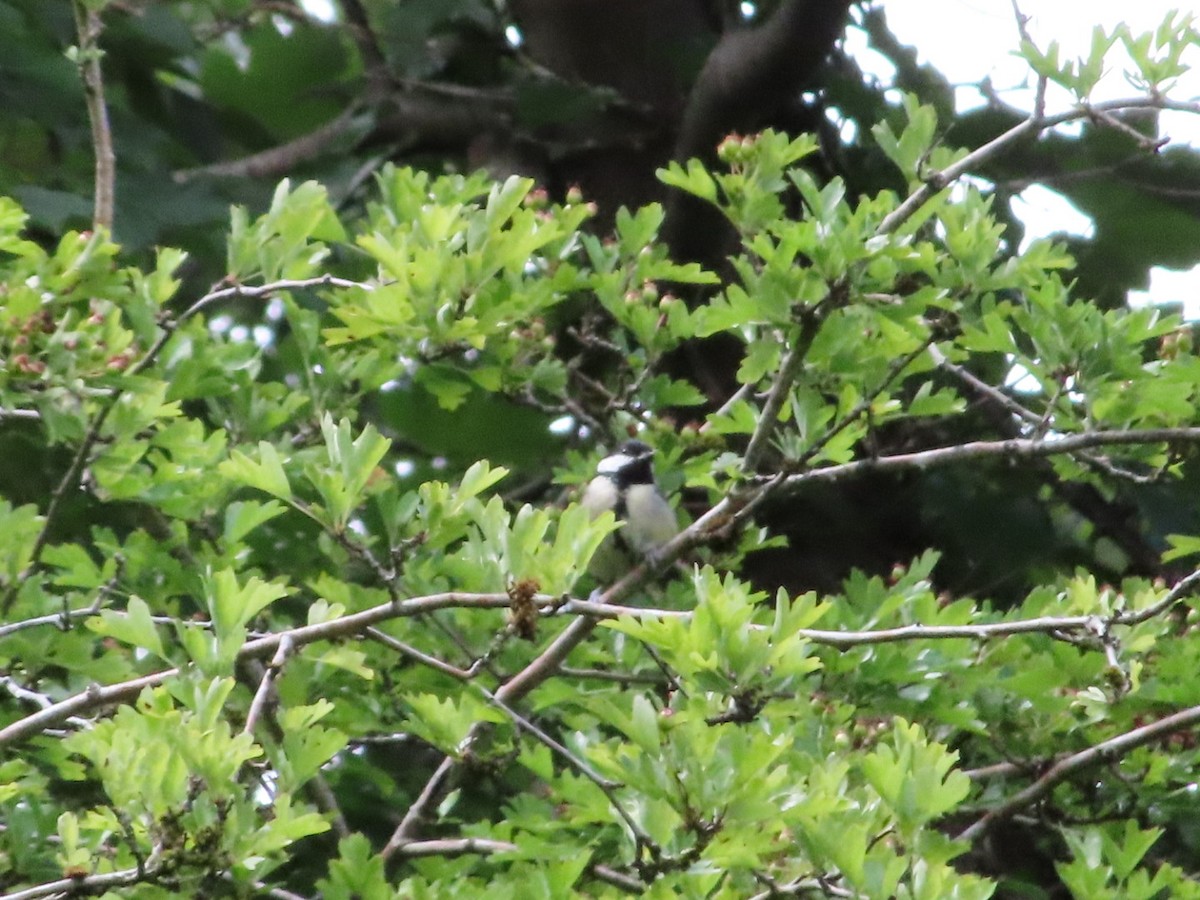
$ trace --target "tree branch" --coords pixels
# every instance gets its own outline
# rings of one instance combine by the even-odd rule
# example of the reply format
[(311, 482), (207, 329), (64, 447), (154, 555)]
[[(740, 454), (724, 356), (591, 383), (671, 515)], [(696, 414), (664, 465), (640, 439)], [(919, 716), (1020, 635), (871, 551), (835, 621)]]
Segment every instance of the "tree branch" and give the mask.
[(672, 158), (681, 162), (694, 157), (711, 158), (719, 138), (733, 128), (752, 127), (782, 101), (793, 97), (801, 85), (812, 77), (844, 29), (851, 0), (783, 0), (763, 23), (726, 32), (707, 59), (691, 91)]
[[(569, 600), (565, 605), (558, 595), (538, 595), (532, 598), (537, 607), (579, 616), (536, 658), (495, 693), (506, 704), (514, 704), (555, 673), (567, 655), (593, 631), (600, 619), (623, 616), (689, 617), (690, 612), (623, 606), (613, 603), (630, 595), (657, 571), (643, 562), (594, 601)], [(285, 637), (297, 646), (357, 634), (372, 625), (393, 618), (414, 616), (445, 608), (507, 609), (512, 602), (506, 593), (487, 594), (445, 593), (392, 601), (335, 620), (299, 627), (246, 642), (239, 652), (238, 659), (274, 654)], [(1102, 620), (1095, 616), (1052, 617), (964, 626), (910, 626), (866, 632), (842, 632), (805, 629), (797, 633), (815, 642), (841, 647), (908, 640), (965, 638), (984, 639), (1010, 634), (1034, 632), (1054, 633), (1086, 630), (1093, 633)], [(143, 688), (157, 686), (181, 670), (172, 668), (107, 687), (94, 686), (0, 729), (0, 745), (29, 737), (81, 711), (134, 698)], [(749, 507), (746, 502), (725, 498), (663, 548), (665, 566)], [(1200, 570), (1182, 580), (1155, 605), (1140, 611), (1113, 616), (1110, 625), (1136, 625), (1164, 612), (1200, 584)], [(1082, 445), (1095, 445), (1101, 438), (1115, 438), (1117, 443), (1132, 443), (1137, 435), (1150, 442), (1177, 439), (1183, 434), (1200, 441), (1200, 429), (1161, 429), (1144, 432), (1111, 432), (1072, 436), (1091, 439)], [(1068, 452), (1065, 438), (1047, 442), (1008, 441), (963, 445), (977, 455), (981, 446), (988, 450), (981, 455), (1004, 455), (1006, 445), (1031, 446), (1039, 453)], [(958, 461), (962, 456), (937, 450), (880, 459), (917, 460), (927, 465)], [(864, 471), (858, 462), (811, 472)], [(789, 476), (788, 482), (806, 476)]]
[(243, 729), (243, 734), (252, 734), (259, 718), (263, 713), (273, 685), (287, 659), (292, 653), (294, 643), (290, 635), (283, 635), (280, 640), (274, 656), (264, 670), (260, 682), (249, 709)]
[(1076, 120), (1128, 109), (1148, 109), (1180, 111), (1200, 114), (1200, 101), (1175, 101), (1160, 97), (1137, 97), (1078, 106), (1072, 110), (1048, 116), (1036, 110), (1027, 118), (1007, 131), (965, 155), (962, 159), (928, 176), (923, 184), (905, 199), (897, 209), (885, 217), (876, 231), (881, 235), (895, 232), (935, 195), (966, 174), (1007, 149), (1011, 145), (1037, 132)]
[(741, 469), (745, 473), (753, 473), (773, 434), (780, 414), (790, 395), (791, 389), (824, 319), (824, 311), (829, 305), (825, 300), (813, 307), (802, 310), (803, 319), (795, 341), (787, 351), (773, 379), (767, 399), (743, 457)]
[(117, 871), (61, 879), (4, 895), (3, 900), (34, 900), (45, 897), (65, 897), (83, 894), (103, 893), (114, 888), (133, 885), (153, 879), (160, 863), (161, 848), (156, 847), (145, 865)]
[(982, 836), (993, 824), (1010, 816), (1048, 795), (1054, 787), (1076, 772), (1100, 762), (1117, 758), (1125, 752), (1152, 742), (1162, 737), (1200, 723), (1200, 706), (1193, 706), (1152, 723), (1132, 730), (1061, 759), (1029, 786), (987, 813), (959, 834), (955, 839), (964, 842), (971, 842)]
[(1139, 429), (1085, 432), (1031, 439), (1017, 438), (995, 441), (979, 441), (835, 465), (787, 476), (782, 483), (782, 490), (790, 492), (810, 483), (834, 483), (861, 475), (908, 470), (924, 470), (951, 464), (993, 458), (1012, 460), (1035, 459), (1074, 453), (1094, 447), (1164, 443), (1200, 443), (1200, 427), (1181, 427), (1177, 428)]
[(100, 10), (79, 0), (73, 2), (78, 42), (76, 52), (84, 86), (95, 160), (93, 228), (111, 233), (113, 227), (115, 204), (115, 155), (105, 95), (101, 61), (103, 54), (98, 42), (103, 31)]
[(285, 143), (242, 158), (177, 171), (172, 175), (177, 183), (184, 183), (199, 177), (277, 177), (292, 170), (297, 166), (317, 158), (324, 153), (337, 138), (347, 131), (360, 110), (359, 104), (351, 104), (335, 117), (312, 131)]

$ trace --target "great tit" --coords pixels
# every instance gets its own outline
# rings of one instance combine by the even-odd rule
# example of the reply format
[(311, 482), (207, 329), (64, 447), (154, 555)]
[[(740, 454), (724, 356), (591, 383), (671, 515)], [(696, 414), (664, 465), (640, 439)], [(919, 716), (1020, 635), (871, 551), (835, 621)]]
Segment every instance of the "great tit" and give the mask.
[(601, 584), (610, 584), (625, 574), (636, 564), (648, 558), (652, 560), (657, 551), (679, 532), (675, 513), (656, 486), (652, 466), (653, 449), (641, 441), (631, 440), (621, 445), (616, 452), (602, 459), (597, 466), (596, 474), (586, 487), (581, 503), (594, 517), (607, 510), (613, 511), (621, 527), (608, 536), (594, 555), (588, 570)]

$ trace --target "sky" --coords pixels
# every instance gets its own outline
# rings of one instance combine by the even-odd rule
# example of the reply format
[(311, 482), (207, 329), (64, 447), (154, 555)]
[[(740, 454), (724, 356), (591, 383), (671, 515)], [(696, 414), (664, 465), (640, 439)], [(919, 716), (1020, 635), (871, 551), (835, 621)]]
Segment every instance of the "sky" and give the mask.
[[(962, 110), (983, 104), (982, 95), (973, 87), (987, 76), (1006, 102), (1025, 109), (1032, 107), (1032, 77), (1024, 61), (1011, 55), (1020, 41), (1011, 0), (881, 0), (891, 30), (903, 42), (916, 48), (921, 61), (930, 63), (958, 87), (957, 98)], [(1154, 30), (1172, 10), (1189, 7), (1188, 0), (1018, 0), (1022, 13), (1030, 18), (1027, 26), (1035, 44), (1042, 49), (1053, 39), (1062, 47), (1060, 60), (1087, 54), (1096, 24), (1108, 31), (1125, 21), (1136, 34)], [(1027, 225), (1026, 241), (1055, 232), (1087, 235), (1092, 222), (1059, 195), (1041, 186), (1026, 190), (1015, 210)], [(1130, 297), (1132, 303), (1183, 302), (1186, 317), (1200, 320), (1200, 269), (1187, 272), (1153, 269), (1149, 290)], [(1189, 145), (1200, 150), (1200, 116), (1183, 113), (1162, 113), (1159, 131), (1171, 137), (1173, 145)], [(1097, 87), (1093, 99), (1102, 100), (1137, 95), (1123, 77), (1124, 62), (1114, 48), (1112, 67)], [(846, 45), (863, 67), (886, 81), (892, 66), (867, 48), (861, 32), (850, 29)], [(1200, 98), (1200, 71), (1193, 71), (1181, 78), (1173, 95), (1181, 99)], [(1070, 97), (1064, 93), (1047, 95), (1047, 111), (1070, 109)], [(1200, 65), (1200, 53), (1193, 53), (1193, 60)]]

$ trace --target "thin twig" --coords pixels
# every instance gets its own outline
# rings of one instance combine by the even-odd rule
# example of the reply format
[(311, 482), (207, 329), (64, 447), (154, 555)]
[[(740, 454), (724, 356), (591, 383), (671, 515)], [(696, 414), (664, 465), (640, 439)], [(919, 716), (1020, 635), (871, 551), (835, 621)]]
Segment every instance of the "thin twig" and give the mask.
[(528, 732), (570, 763), (570, 766), (598, 788), (637, 841), (638, 846), (647, 846), (653, 841), (650, 837), (617, 799), (618, 782), (607, 779), (555, 739), (545, 732), (480, 684), (473, 685), (497, 708), (515, 722), (517, 726)]
[(1021, 405), (1004, 392), (979, 378), (966, 368), (950, 361), (936, 344), (931, 344), (928, 351), (937, 367), (949, 373), (969, 387), (972, 391), (985, 396), (1002, 407), (1011, 414), (1036, 427), (1043, 426), (1043, 417)]
[(838, 886), (829, 878), (815, 876), (802, 878), (783, 884), (771, 884), (768, 890), (752, 895), (750, 900), (772, 900), (783, 897), (796, 897), (810, 894), (821, 897), (842, 898), (849, 900), (866, 900), (866, 895)]
[(808, 341), (797, 340), (794, 346), (789, 348), (772, 382), (768, 396), (742, 460), (742, 471), (749, 473), (754, 471), (772, 436), (780, 414), (802, 365), (817, 328), (801, 331), (801, 337), (808, 335)]
[(114, 221), (115, 199), (115, 155), (105, 95), (101, 63), (102, 55), (99, 42), (103, 29), (100, 10), (92, 5), (75, 0), (74, 7), (78, 45), (77, 49), (78, 61), (84, 86), (95, 160), (93, 228), (111, 233)]
[(72, 609), (35, 617), (6, 624), (0, 626), (0, 640), (10, 635), (26, 629), (50, 625), (62, 627), (64, 622), (79, 618), (87, 618), (96, 614), (97, 609), (90, 605), (85, 608)]
[[(1033, 116), (1039, 120), (1045, 117), (1045, 103), (1049, 80), (1047, 75), (1038, 75), (1035, 90), (1035, 97), (1033, 107)], [(1022, 12), (1019, 6), (1018, 0), (1011, 0), (1012, 7), (1019, 35), (1022, 40), (1030, 45), (1035, 46), (1028, 28), (1029, 17)]]
[(1086, 110), (1095, 121), (1134, 139), (1142, 151), (1156, 152), (1171, 141), (1170, 136), (1155, 137), (1144, 134), (1110, 113), (1097, 110), (1090, 104), (1082, 104), (1082, 108)]
[(290, 636), (284, 635), (279, 642), (277, 649), (269, 664), (265, 668), (258, 688), (250, 706), (243, 729), (243, 734), (252, 734), (265, 707), (271, 692), (272, 686), (293, 649), (294, 643)]
[(626, 685), (645, 684), (653, 685), (666, 683), (659, 674), (625, 672), (605, 669), (568, 667), (564, 665), (559, 667), (559, 675), (567, 677), (605, 681)]
[(369, 629), (373, 638), (406, 655), (472, 686), (489, 702), (508, 716), (519, 729), (527, 732), (565, 760), (600, 789), (635, 833), (639, 830), (628, 818), (627, 814), (621, 809), (613, 791), (619, 784), (603, 777), (587, 763), (534, 723), (523, 716), (482, 685), (473, 680), (472, 673), (449, 665), (374, 629)]
[(420, 650), (373, 627), (369, 627), (363, 632), (371, 639), (415, 661), (458, 680), (466, 682), (473, 677), (471, 673), (465, 669), (455, 666)]
[(40, 421), (42, 417), (40, 411), (34, 409), (12, 408), (0, 408), (0, 420), (10, 419), (34, 421)]
[(869, 411), (878, 398), (903, 372), (907, 367), (928, 349), (933, 349), (934, 336), (931, 334), (915, 349), (890, 363), (882, 380), (837, 422), (827, 429), (824, 434), (809, 447), (798, 461), (798, 465), (803, 465), (813, 458), (835, 437)]
[(699, 427), (698, 432), (704, 434), (711, 430), (713, 422), (729, 414), (736, 404), (745, 400), (753, 393), (755, 385), (747, 383), (742, 385), (713, 413), (706, 417), (706, 421)]
[(1157, 602), (1142, 610), (1118, 614), (1113, 620), (1114, 624), (1129, 626), (1137, 625), (1163, 614), (1176, 604), (1184, 597), (1194, 592), (1200, 583), (1200, 568), (1176, 583), (1168, 593)]
[[(552, 676), (570, 651), (589, 636), (598, 623), (595, 619), (580, 617), (567, 626), (539, 655), (520, 672), (496, 691), (495, 696), (506, 705), (518, 702), (537, 686)], [(456, 759), (447, 755), (434, 771), (381, 852), (381, 856), (386, 859), (400, 847), (412, 840), (418, 824), (424, 820), (441, 795), (456, 765)], [(470, 731), (462, 743), (462, 749), (468, 749), (482, 731), (478, 726)]]

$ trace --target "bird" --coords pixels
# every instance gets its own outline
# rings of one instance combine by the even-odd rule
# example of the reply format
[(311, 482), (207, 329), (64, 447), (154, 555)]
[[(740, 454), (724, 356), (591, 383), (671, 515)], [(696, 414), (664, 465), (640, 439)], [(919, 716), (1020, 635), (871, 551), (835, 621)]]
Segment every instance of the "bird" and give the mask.
[(606, 511), (612, 511), (620, 524), (618, 530), (608, 536), (594, 554), (588, 568), (591, 575), (601, 584), (610, 584), (625, 574), (637, 563), (647, 561), (655, 565), (657, 552), (680, 531), (674, 511), (656, 485), (652, 463), (654, 449), (640, 440), (629, 440), (620, 445), (614, 453), (599, 460), (595, 475), (585, 489), (580, 503), (593, 518)]

